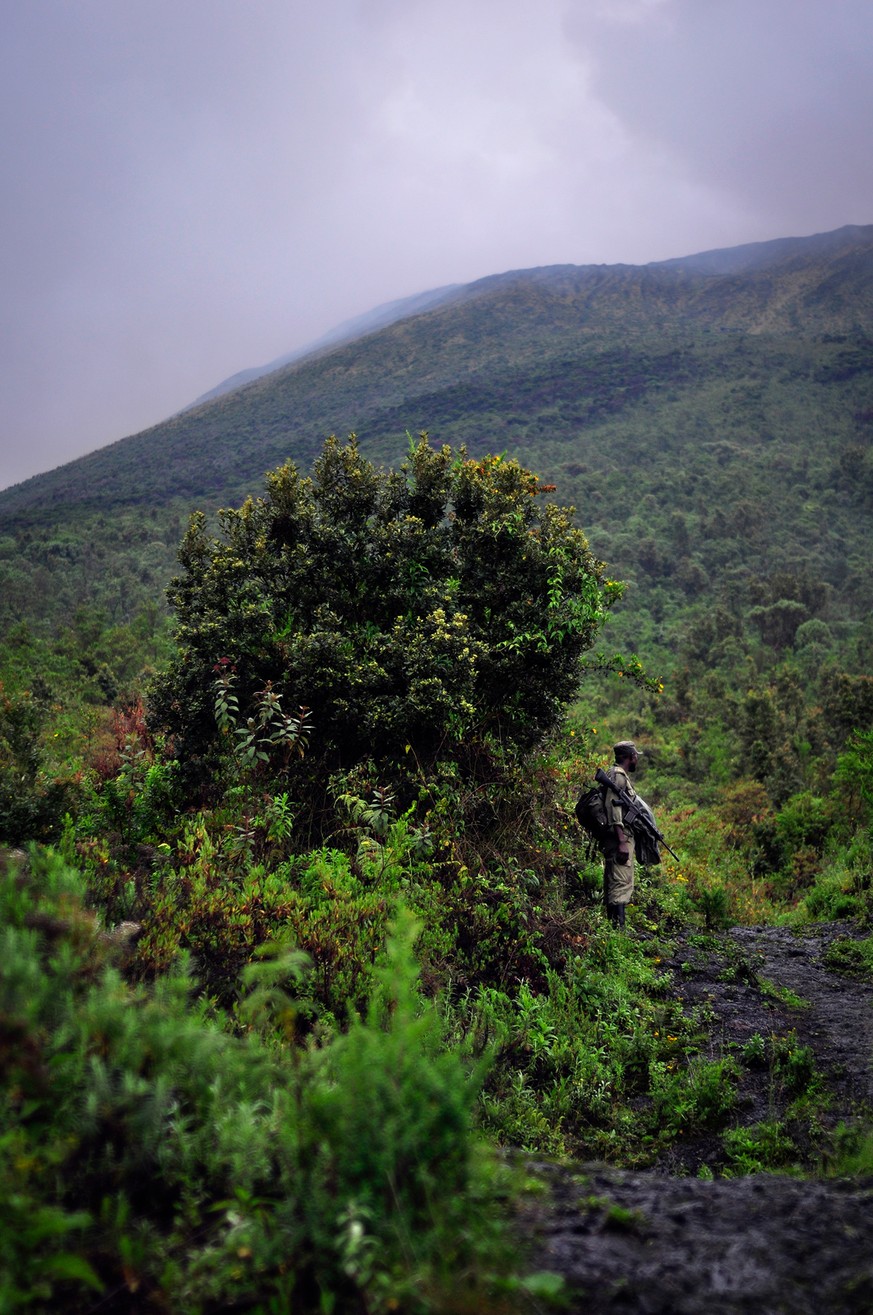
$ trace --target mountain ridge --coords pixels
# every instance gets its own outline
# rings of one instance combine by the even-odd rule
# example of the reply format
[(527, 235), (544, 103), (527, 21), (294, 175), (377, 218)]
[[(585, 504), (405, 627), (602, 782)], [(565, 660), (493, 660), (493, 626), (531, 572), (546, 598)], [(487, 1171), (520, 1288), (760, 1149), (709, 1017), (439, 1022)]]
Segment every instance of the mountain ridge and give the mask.
[[(316, 455), (327, 433), (356, 431), (379, 459), (397, 460), (405, 429), (434, 428), (436, 439), (478, 445), (489, 440), (481, 421), (489, 409), (475, 406), (464, 424), (464, 390), (491, 395), (496, 377), (516, 396), (528, 381), (546, 417), (550, 410), (549, 386), (564, 392), (579, 378), (578, 417), (589, 419), (653, 390), (659, 369), (680, 383), (668, 361), (674, 353), (695, 355), (701, 375), (713, 369), (714, 339), (770, 339), (790, 343), (850, 335), (858, 352), (873, 335), (873, 226), (848, 225), (831, 233), (759, 243), (644, 265), (555, 265), (503, 272), (463, 285), (408, 299), (416, 308), (352, 340), (329, 345), (113, 444), (0, 492), (0, 516), (49, 521), (63, 507), (101, 508), (186, 501), (215, 505), (260, 488), (263, 472), (290, 456), (304, 465)], [(649, 382), (644, 389), (630, 354), (644, 360)], [(507, 418), (501, 414), (495, 428), (505, 431)]]
[(873, 226), (854, 226), (829, 234), (707, 256), (701, 269), (652, 266), (554, 266), (489, 276), (433, 305), (290, 365), (0, 495), (0, 633), (15, 634), (23, 618), (41, 634), (57, 633), (82, 609), (100, 609), (115, 622), (157, 607), (176, 565), (179, 540), (191, 511), (215, 512), (263, 493), (264, 474), (289, 459), (308, 474), (328, 433), (356, 432), (364, 455), (385, 466), (398, 466), (418, 432), (476, 456), (505, 450), (553, 486), (558, 503), (572, 506), (594, 553), (628, 589), (609, 624), (614, 643), (670, 667), (679, 652), (708, 656), (738, 643), (738, 628), (751, 623), (783, 645), (810, 620), (862, 671), (873, 652), (873, 594), (868, 563), (873, 524)]
[(450, 298), (461, 285), (452, 284), (381, 304), (369, 311), (345, 320), (314, 341), (279, 357), (263, 366), (249, 367), (234, 374), (200, 396), (182, 410), (187, 411), (268, 374), (324, 350), (374, 331)]
[(813, 243), (829, 248), (842, 236), (860, 233), (864, 226), (848, 225), (829, 233), (746, 244), (731, 248), (713, 249), (691, 255), (652, 262), (639, 266), (623, 264), (553, 265), (538, 266), (485, 277), (468, 285), (452, 284), (385, 303), (342, 322), (314, 341), (279, 357), (262, 366), (249, 367), (237, 372), (202, 394), (181, 410), (188, 411), (259, 378), (317, 353), (430, 309), (441, 303), (462, 298), (465, 288), (474, 288), (493, 279), (500, 279), (518, 274), (530, 275), (538, 271), (628, 269), (675, 269), (720, 275), (745, 271), (760, 265), (770, 264), (783, 255), (788, 256)]

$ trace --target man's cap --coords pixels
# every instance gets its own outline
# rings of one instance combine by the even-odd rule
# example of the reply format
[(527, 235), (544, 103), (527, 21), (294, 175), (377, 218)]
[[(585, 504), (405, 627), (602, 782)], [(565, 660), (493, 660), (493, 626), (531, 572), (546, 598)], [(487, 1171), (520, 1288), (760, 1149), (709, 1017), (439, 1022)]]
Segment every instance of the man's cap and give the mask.
[(614, 753), (616, 757), (627, 757), (633, 754), (640, 755), (640, 751), (633, 741), (622, 741), (614, 745)]

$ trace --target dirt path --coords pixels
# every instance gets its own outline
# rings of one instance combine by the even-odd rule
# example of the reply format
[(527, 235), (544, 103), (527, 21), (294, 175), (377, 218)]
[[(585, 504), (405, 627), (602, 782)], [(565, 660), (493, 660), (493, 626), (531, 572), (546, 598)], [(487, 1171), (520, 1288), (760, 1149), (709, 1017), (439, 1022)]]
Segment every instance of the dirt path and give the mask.
[[(772, 1054), (779, 1041), (796, 1049), (808, 1048), (809, 1058), (825, 1082), (830, 1106), (821, 1114), (826, 1128), (867, 1115), (873, 1107), (873, 987), (828, 969), (823, 957), (831, 944), (861, 934), (843, 923), (820, 924), (802, 936), (778, 927), (735, 928), (719, 943), (708, 937), (681, 937), (667, 967), (672, 970), (677, 993), (688, 1008), (704, 1009), (711, 1017), (707, 1058), (740, 1053), (756, 1038), (764, 1045), (766, 1056), (759, 1065), (744, 1063), (738, 1087), (738, 1101), (733, 1124), (743, 1126), (782, 1120), (795, 1094), (790, 1082), (774, 1080)], [(717, 1171), (724, 1163), (719, 1135), (714, 1134), (687, 1141), (674, 1149), (659, 1166), (667, 1173), (696, 1174), (704, 1164)], [(803, 1144), (803, 1127), (793, 1129), (811, 1159), (815, 1157), (815, 1148)]]
[[(694, 1176), (703, 1164), (719, 1169), (720, 1138), (713, 1134), (675, 1149), (653, 1172), (631, 1173), (600, 1166), (565, 1167), (538, 1163), (529, 1167), (548, 1184), (545, 1199), (528, 1207), (521, 1226), (536, 1239), (536, 1263), (563, 1276), (572, 1299), (566, 1310), (579, 1313), (620, 1312), (644, 1315), (873, 1315), (873, 1180), (804, 1179), (765, 1174), (711, 1181)], [(755, 1038), (787, 1038), (810, 1053), (829, 1093), (826, 1123), (869, 1117), (873, 1101), (873, 987), (829, 970), (822, 957), (834, 940), (855, 934), (845, 924), (821, 925), (800, 937), (782, 928), (736, 928), (718, 945), (697, 936), (679, 942), (671, 964), (677, 991), (689, 1008), (703, 1006), (711, 1020), (711, 1056), (737, 1051)], [(783, 1117), (791, 1092), (775, 1089), (771, 1070), (744, 1065), (733, 1124), (747, 1126)]]
[(846, 936), (845, 924), (821, 924), (805, 935), (798, 936), (783, 928), (734, 928), (730, 934), (761, 977), (775, 981), (807, 1002), (807, 1008), (790, 1010), (790, 1017), (799, 1038), (811, 1047), (835, 1094), (837, 1103), (848, 1113), (855, 1104), (873, 1104), (873, 987), (828, 970), (823, 960), (826, 948)]

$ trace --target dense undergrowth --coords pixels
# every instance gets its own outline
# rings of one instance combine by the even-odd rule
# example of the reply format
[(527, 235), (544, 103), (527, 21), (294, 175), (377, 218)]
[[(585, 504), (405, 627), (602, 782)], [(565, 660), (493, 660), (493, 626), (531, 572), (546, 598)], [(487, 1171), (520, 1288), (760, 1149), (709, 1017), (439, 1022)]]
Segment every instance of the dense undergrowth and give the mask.
[(28, 869), (12, 868), (3, 881), (4, 1203), (2, 1309), (90, 1310), (101, 1293), (100, 1309), (347, 1309), (357, 1296), (371, 1309), (416, 1308), (439, 1302), (448, 1287), (456, 1309), (488, 1308), (501, 1242), (492, 1216), (501, 1178), (470, 1129), (481, 1066), (442, 1046), (439, 1016), (421, 1001), (410, 947), (416, 928), (399, 910), (373, 975), (367, 1008), (343, 1033), (313, 1034), (318, 1008), (308, 995), (309, 963), (300, 951), (275, 942), (240, 974), (234, 1008), (228, 1014), (197, 992), (186, 954), (147, 988), (124, 981), (85, 906), (86, 884), (58, 858), (32, 855)]
[[(116, 775), (89, 784), (90, 807), (67, 819), (57, 850), (10, 862), (3, 881), (4, 1235), (8, 1308), (88, 1311), (100, 1300), (110, 1310), (502, 1309), (524, 1303), (545, 1281), (507, 1260), (501, 1225), (514, 1186), (488, 1144), (643, 1167), (691, 1136), (723, 1137), (722, 1173), (809, 1169), (837, 1150), (822, 1134), (823, 1093), (808, 1054), (788, 1037), (752, 1037), (742, 1053), (713, 1052), (706, 1012), (683, 1012), (662, 965), (679, 933), (710, 940), (735, 917), (871, 916), (869, 828), (846, 840), (836, 827), (827, 871), (792, 909), (749, 871), (755, 837), (704, 828), (700, 810), (662, 816), (681, 859), (642, 873), (626, 936), (609, 930), (599, 911), (598, 866), (583, 855), (567, 811), (585, 768), (558, 753), (540, 762), (536, 806), (520, 818), (521, 783), (507, 770), (491, 796), (515, 818), (514, 845), (482, 854), (482, 839), (445, 806), (399, 816), (385, 793), (337, 798), (334, 844), (293, 854), (287, 799), (241, 788), (236, 800), (167, 822), (159, 791), (140, 788), (155, 770), (154, 750), (123, 756)], [(746, 1128), (734, 1117), (741, 1067), (763, 1064), (795, 1093), (787, 1121)], [(842, 969), (869, 971), (866, 940), (842, 950)], [(129, 944), (104, 932), (131, 921)], [(856, 774), (860, 741), (839, 766)]]
[[(866, 1164), (863, 1138), (838, 1146), (822, 1118), (826, 1096), (809, 1054), (790, 1036), (754, 1036), (740, 1052), (713, 1046), (707, 1009), (683, 1009), (666, 966), (680, 937), (706, 945), (731, 923), (872, 917), (873, 739), (861, 676), (841, 693), (842, 722), (814, 740), (818, 674), (780, 649), (755, 661), (756, 686), (742, 695), (726, 667), (662, 690), (631, 661), (614, 660), (608, 699), (583, 684), (583, 701), (566, 708), (578, 662), (618, 592), (565, 517), (538, 509), (539, 483), (511, 461), (458, 459), (419, 444), (407, 482), (376, 477), (352, 445), (328, 447), (330, 516), (322, 518), (316, 492), (277, 472), (272, 499), (227, 515), (224, 544), (192, 529), (174, 591), (181, 622), (172, 656), (155, 629), (85, 632), (38, 672), (36, 641), (21, 632), (5, 654), (0, 720), (0, 835), (28, 852), (7, 855), (0, 885), (0, 1069), (4, 1098), (0, 1144), (3, 1309), (198, 1312), (509, 1310), (549, 1296), (549, 1277), (529, 1274), (503, 1231), (518, 1184), (499, 1148), (651, 1167), (690, 1137), (716, 1141), (715, 1172), (817, 1171), (826, 1160)], [(631, 735), (647, 750), (640, 784), (678, 856), (642, 872), (624, 935), (601, 918), (600, 871), (574, 821), (572, 804), (613, 741)], [(736, 1103), (743, 1072), (763, 1065), (788, 1107), (786, 1118), (745, 1128)], [(325, 609), (299, 600), (325, 573), (339, 524), (346, 563)], [(841, 971), (870, 974), (869, 940), (855, 939), (832, 951)], [(511, 588), (477, 593), (476, 566), (513, 568)], [(89, 651), (106, 653), (106, 690), (127, 695), (107, 709)], [(162, 672), (151, 684), (134, 675), (134, 655)], [(392, 606), (370, 606), (381, 586)], [(410, 643), (431, 624), (430, 645)]]

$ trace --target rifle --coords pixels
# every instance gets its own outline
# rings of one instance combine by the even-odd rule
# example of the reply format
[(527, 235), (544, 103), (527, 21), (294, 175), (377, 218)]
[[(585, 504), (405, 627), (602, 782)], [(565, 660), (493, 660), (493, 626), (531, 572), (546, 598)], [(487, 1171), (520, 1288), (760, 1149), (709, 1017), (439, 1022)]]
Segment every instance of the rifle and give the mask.
[(624, 810), (623, 825), (631, 830), (635, 824), (642, 825), (649, 835), (672, 855), (677, 862), (681, 861), (666, 841), (655, 823), (650, 809), (639, 796), (632, 800), (626, 791), (617, 787), (602, 768), (598, 768), (595, 774), (595, 781), (608, 787), (616, 795)]

